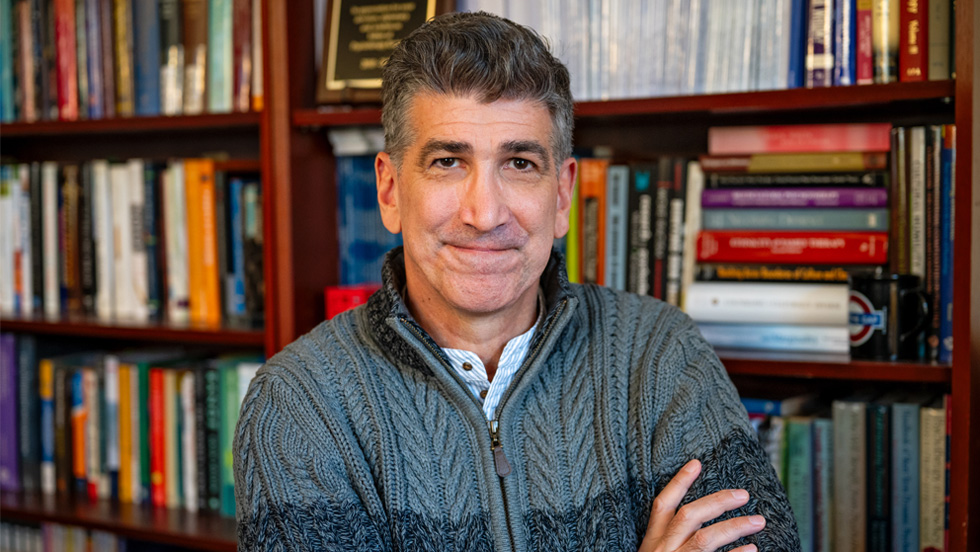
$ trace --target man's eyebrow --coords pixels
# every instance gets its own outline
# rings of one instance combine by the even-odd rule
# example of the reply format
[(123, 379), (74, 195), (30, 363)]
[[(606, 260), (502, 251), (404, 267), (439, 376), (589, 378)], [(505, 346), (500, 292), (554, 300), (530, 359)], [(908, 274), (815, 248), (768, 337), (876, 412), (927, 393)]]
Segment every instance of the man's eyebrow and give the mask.
[(419, 155), (419, 163), (424, 165), (429, 156), (437, 152), (443, 152), (456, 155), (472, 153), (473, 150), (472, 145), (466, 142), (459, 141), (433, 140), (427, 142), (421, 149)]
[(533, 153), (542, 159), (543, 170), (548, 170), (550, 166), (550, 157), (546, 148), (537, 141), (529, 140), (516, 140), (504, 142), (501, 146), (501, 150), (506, 152), (518, 154), (521, 153)]

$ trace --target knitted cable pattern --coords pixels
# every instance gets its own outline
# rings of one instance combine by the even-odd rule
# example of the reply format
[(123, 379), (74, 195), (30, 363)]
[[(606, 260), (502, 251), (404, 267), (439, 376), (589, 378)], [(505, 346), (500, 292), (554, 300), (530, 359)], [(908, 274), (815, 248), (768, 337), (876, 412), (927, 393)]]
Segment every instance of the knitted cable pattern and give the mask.
[(725, 488), (747, 488), (753, 499), (736, 514), (762, 513), (769, 523), (762, 533), (728, 547), (753, 542), (762, 550), (798, 550), (799, 543), (788, 502), (718, 359), (686, 316), (661, 302), (599, 287), (568, 285), (560, 257), (555, 254), (542, 280), (549, 312), (533, 339), (529, 356), (499, 408), (499, 438), (513, 471), (504, 479), (496, 475), (487, 426), (480, 408), (446, 365), (440, 349), (412, 320), (398, 294), (404, 276), (400, 250), (390, 254), (384, 270), (385, 286), (364, 306), (327, 321), (268, 361), (252, 383), (242, 408), (235, 444), (236, 495), (240, 550), (519, 551), (636, 551), (645, 531), (653, 497), (690, 458), (701, 458), (704, 468), (686, 502)]

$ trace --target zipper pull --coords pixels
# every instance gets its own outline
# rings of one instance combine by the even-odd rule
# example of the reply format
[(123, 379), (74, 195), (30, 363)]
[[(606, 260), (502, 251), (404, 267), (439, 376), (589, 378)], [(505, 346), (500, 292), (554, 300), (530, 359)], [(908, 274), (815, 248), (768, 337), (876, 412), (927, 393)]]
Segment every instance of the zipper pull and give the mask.
[(497, 427), (498, 423), (495, 419), (494, 421), (489, 422), (491, 441), (491, 449), (494, 459), (496, 472), (499, 477), (505, 477), (511, 473), (512, 469), (510, 464), (506, 457), (502, 446), (497, 437)]

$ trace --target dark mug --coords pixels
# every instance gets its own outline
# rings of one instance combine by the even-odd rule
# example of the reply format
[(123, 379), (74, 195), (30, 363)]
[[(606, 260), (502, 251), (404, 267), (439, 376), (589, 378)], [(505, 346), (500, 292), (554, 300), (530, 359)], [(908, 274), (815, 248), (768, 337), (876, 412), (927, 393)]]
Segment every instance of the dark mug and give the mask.
[(919, 276), (908, 274), (863, 274), (850, 276), (849, 322), (850, 326), (851, 357), (857, 359), (890, 360), (915, 360), (919, 358), (920, 338), (929, 321), (929, 306), (927, 297), (922, 288)]

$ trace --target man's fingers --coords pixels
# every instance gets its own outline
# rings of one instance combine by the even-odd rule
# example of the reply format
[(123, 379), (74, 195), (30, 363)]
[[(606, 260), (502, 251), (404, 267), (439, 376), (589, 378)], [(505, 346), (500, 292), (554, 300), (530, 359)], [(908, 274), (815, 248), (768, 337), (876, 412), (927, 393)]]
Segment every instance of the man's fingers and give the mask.
[(730, 552), (758, 552), (758, 548), (753, 544), (750, 544), (734, 549)]
[(701, 463), (695, 459), (690, 461), (678, 472), (655, 498), (653, 502), (647, 532), (644, 540), (658, 540), (662, 538), (668, 526), (683, 498), (700, 473), (701, 469)]
[[(681, 547), (677, 548), (678, 552), (703, 552), (714, 551), (743, 537), (754, 534), (763, 529), (766, 521), (760, 516), (744, 516), (720, 522), (698, 530)], [(755, 545), (750, 544), (737, 548), (736, 552), (746, 552), (755, 551)], [(676, 550), (668, 542), (665, 547), (666, 550)]]
[[(737, 518), (713, 525), (707, 528), (701, 529), (703, 524), (716, 518), (729, 511), (740, 507), (746, 504), (749, 498), (748, 492), (744, 490), (723, 490), (701, 498), (683, 506), (677, 512), (666, 528), (663, 539), (666, 550), (675, 550), (691, 539), (695, 540), (707, 538), (706, 536), (722, 536), (734, 526), (742, 527), (742, 525), (753, 526), (749, 521), (733, 524), (729, 523), (736, 520), (746, 520), (756, 518), (761, 519), (761, 515), (748, 518)], [(745, 535), (741, 534), (721, 544), (727, 544)], [(699, 530), (708, 532), (704, 535), (698, 536)], [(705, 550), (714, 550), (716, 546)], [(694, 548), (691, 550), (701, 550), (701, 548)]]

